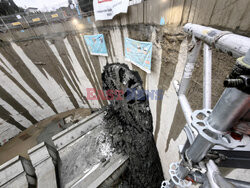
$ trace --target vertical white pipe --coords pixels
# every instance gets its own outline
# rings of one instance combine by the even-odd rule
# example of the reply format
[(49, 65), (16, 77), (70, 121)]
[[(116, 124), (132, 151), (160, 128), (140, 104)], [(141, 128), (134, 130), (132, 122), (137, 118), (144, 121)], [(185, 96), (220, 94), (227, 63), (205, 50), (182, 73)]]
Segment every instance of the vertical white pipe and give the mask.
[(186, 62), (185, 68), (182, 79), (181, 78), (180, 87), (178, 93), (178, 95), (185, 94), (188, 88), (192, 75), (195, 65), (197, 61), (202, 44), (202, 42), (198, 41), (196, 41), (193, 37), (191, 44), (194, 45), (193, 49), (189, 53)]
[(212, 52), (211, 47), (204, 43), (203, 53), (204, 61), (203, 78), (203, 108), (207, 109), (211, 109), (211, 91), (212, 73)]
[(179, 95), (179, 101), (183, 112), (186, 120), (189, 126), (190, 124), (191, 126), (192, 118), (191, 120), (192, 111), (191, 107), (185, 95)]

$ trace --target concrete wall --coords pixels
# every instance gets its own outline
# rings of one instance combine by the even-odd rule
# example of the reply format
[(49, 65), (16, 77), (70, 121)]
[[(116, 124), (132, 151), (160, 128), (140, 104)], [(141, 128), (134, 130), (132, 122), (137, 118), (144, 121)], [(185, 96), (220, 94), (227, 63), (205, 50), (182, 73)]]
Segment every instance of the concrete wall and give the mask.
[(211, 1), (203, 0), (146, 0), (144, 3), (130, 8), (130, 14), (129, 23), (132, 24), (142, 23), (147, 24), (160, 24), (161, 18), (165, 18), (164, 19), (167, 25), (171, 25), (176, 26), (182, 25), (188, 22), (195, 23), (203, 25), (208, 25), (222, 28), (235, 31), (233, 32), (241, 32), (249, 35), (250, 27), (250, 20), (248, 19), (250, 15), (249, 9), (250, 7), (250, 0), (209, 0)]
[[(58, 34), (52, 37), (48, 36), (31, 40), (29, 40), (37, 34), (36, 29), (39, 31), (43, 30), (50, 31), (50, 29), (56, 29), (49, 26), (43, 26), (45, 27), (26, 30), (22, 34), (20, 31), (9, 33), (11, 37), (4, 35), (0, 36), (4, 39), (0, 48), (0, 72), (1, 76), (0, 91), (0, 111), (1, 129), (0, 133), (1, 142), (4, 142), (29, 126), (36, 123), (41, 120), (58, 113), (81, 107), (94, 109), (99, 108), (105, 104), (100, 101), (88, 101), (86, 98), (86, 88), (92, 88), (101, 89), (101, 84), (100, 77), (102, 65), (96, 59), (92, 58), (88, 52), (81, 36), (73, 34), (65, 35)], [(60, 27), (52, 33), (59, 33)], [(21, 39), (27, 39), (28, 36), (28, 40), (18, 40)]]
[[(67, 22), (35, 27), (21, 31), (13, 31), (0, 35), (1, 42), (0, 53), (0, 133), (1, 143), (6, 141), (34, 123), (57, 113), (80, 107), (89, 108), (99, 108), (106, 105), (106, 101), (87, 101), (86, 88), (92, 88), (101, 89), (101, 73), (105, 64), (115, 62), (126, 63), (130, 68), (138, 71), (143, 80), (145, 89), (152, 90), (160, 89), (164, 90), (164, 97), (162, 101), (151, 100), (150, 105), (154, 122), (154, 134), (166, 177), (168, 177), (168, 167), (171, 162), (178, 161), (177, 145), (184, 143), (185, 134), (181, 131), (185, 122), (172, 84), (173, 80), (180, 80), (183, 72), (189, 41), (182, 31), (181, 25), (187, 22), (209, 25), (231, 30), (250, 36), (249, 10), (250, 1), (240, 0), (236, 1), (220, 0), (207, 1), (203, 0), (148, 0), (141, 4), (130, 7), (128, 13), (117, 16), (113, 21), (94, 22), (93, 16), (83, 20), (75, 26), (71, 21)], [(128, 37), (137, 40), (153, 42), (152, 73), (148, 74), (124, 60), (124, 37)], [(235, 61), (232, 57), (214, 50), (213, 61), (213, 106), (223, 91), (223, 80), (230, 71)], [(202, 54), (197, 64), (188, 95), (192, 108), (196, 110), (202, 108)], [(90, 55), (83, 40), (82, 34), (104, 33), (109, 57), (99, 57)], [(167, 25), (163, 27), (159, 25), (162, 16), (166, 21)]]

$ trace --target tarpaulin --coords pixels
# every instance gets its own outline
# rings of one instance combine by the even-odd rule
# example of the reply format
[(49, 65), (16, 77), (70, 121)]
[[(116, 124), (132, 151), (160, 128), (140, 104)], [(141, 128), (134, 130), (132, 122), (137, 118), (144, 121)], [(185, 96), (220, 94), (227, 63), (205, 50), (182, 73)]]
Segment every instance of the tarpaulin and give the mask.
[(129, 0), (93, 0), (93, 4), (94, 10), (95, 20), (109, 20), (113, 19), (114, 16), (120, 13), (127, 13), (128, 8), (129, 4)]
[(152, 43), (150, 42), (144, 42), (133, 40), (129, 38), (125, 38), (125, 60), (131, 62), (146, 72), (149, 73), (151, 72), (151, 68), (152, 50)]
[(104, 35), (102, 34), (99, 34), (95, 35), (84, 35), (84, 38), (90, 53), (92, 55), (108, 56), (108, 54), (104, 38)]

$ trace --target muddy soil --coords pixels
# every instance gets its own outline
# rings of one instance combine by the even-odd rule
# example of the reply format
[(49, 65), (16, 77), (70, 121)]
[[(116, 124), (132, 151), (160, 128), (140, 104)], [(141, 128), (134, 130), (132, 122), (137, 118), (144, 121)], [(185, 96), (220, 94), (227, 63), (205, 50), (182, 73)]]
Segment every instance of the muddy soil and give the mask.
[(121, 85), (125, 84), (127, 89), (136, 89), (144, 92), (132, 99), (125, 98), (127, 91), (124, 91), (123, 100), (118, 101), (116, 100), (111, 101), (111, 105), (108, 107), (107, 114), (105, 117), (106, 123), (106, 128), (110, 135), (112, 141), (112, 145), (118, 152), (129, 156), (129, 161), (128, 168), (119, 187), (126, 188), (136, 188), (140, 187), (149, 188), (160, 187), (161, 183), (164, 179), (161, 163), (153, 136), (153, 126), (152, 115), (149, 107), (149, 103), (147, 99), (142, 96), (146, 96), (142, 86), (143, 84), (138, 73), (134, 71), (130, 71), (127, 66), (120, 64), (110, 64), (105, 67), (102, 77), (104, 84), (104, 90), (112, 90), (116, 89), (121, 90)]

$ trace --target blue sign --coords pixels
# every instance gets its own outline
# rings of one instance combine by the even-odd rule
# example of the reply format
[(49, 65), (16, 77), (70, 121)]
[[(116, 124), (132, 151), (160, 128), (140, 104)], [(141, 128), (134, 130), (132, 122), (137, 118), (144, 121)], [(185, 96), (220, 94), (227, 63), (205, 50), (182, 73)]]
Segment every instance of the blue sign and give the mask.
[(108, 56), (108, 54), (104, 38), (104, 35), (102, 34), (98, 34), (96, 35), (84, 35), (84, 38), (87, 45), (90, 53), (91, 55)]
[(152, 43), (150, 42), (144, 42), (133, 40), (129, 38), (125, 38), (125, 60), (130, 62), (137, 66), (143, 70), (148, 73), (151, 73), (151, 68), (152, 50)]
[(87, 17), (87, 20), (89, 24), (92, 24), (92, 22), (90, 18), (91, 17)]
[(82, 19), (82, 17), (79, 5), (78, 3), (76, 6), (76, 8), (78, 15), (79, 18)]
[(164, 17), (161, 17), (160, 24), (161, 25), (165, 25), (165, 21)]

